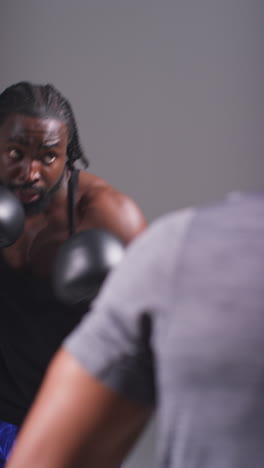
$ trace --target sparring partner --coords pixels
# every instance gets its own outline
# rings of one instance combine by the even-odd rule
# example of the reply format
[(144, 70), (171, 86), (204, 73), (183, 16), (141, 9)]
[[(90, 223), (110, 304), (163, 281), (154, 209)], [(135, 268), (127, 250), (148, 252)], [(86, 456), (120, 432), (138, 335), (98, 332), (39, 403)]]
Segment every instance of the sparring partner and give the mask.
[[(76, 163), (84, 167), (88, 165), (80, 144), (76, 122), (69, 102), (52, 85), (35, 85), (28, 82), (21, 82), (7, 88), (0, 96), (0, 184), (14, 194), (24, 207), (25, 219), (22, 233), (12, 245), (0, 249), (0, 413), (0, 468), (4, 463), (17, 432), (31, 404), (50, 359), (62, 340), (79, 321), (89, 306), (89, 300), (74, 304), (65, 304), (55, 296), (52, 280), (53, 265), (58, 249), (69, 236), (84, 230), (99, 229), (110, 233), (126, 245), (145, 229), (146, 223), (144, 216), (134, 201), (97, 176), (76, 168)], [(6, 211), (6, 204), (1, 205), (0, 195), (0, 207), (1, 217)], [(3, 234), (0, 227), (0, 239)]]
[(243, 195), (239, 198), (229, 198), (218, 204), (169, 215), (158, 221), (129, 248), (123, 261), (107, 279), (93, 306), (93, 310), (64, 342), (63, 346), (52, 361), (40, 391), (19, 436), (7, 468), (106, 468), (108, 458), (120, 461), (147, 420), (153, 406), (157, 409), (157, 466), (164, 468), (263, 468), (264, 452), (264, 235), (264, 193), (257, 195)]

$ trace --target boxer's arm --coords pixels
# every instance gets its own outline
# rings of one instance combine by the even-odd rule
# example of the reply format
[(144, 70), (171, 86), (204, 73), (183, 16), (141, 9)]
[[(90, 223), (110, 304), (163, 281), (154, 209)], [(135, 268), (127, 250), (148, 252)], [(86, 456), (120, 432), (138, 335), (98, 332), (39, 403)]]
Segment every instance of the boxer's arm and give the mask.
[(126, 244), (130, 243), (134, 238), (144, 231), (147, 225), (146, 220), (141, 211), (134, 201), (124, 194), (111, 189), (106, 190), (101, 192), (95, 204), (96, 208), (94, 211), (94, 215), (96, 219), (96, 225), (108, 230), (114, 234)]
[(125, 399), (88, 374), (68, 352), (62, 348), (52, 362), (37, 398), (21, 431), (12, 454), (6, 468), (26, 468), (30, 467), (47, 468), (83, 468), (89, 466), (89, 468), (116, 468), (130, 449), (147, 422), (151, 413), (151, 409)]
[(134, 238), (146, 229), (147, 225), (146, 219), (142, 211), (134, 200), (124, 193), (119, 191), (103, 180), (93, 175), (81, 172), (81, 183), (84, 191), (86, 186), (88, 203), (87, 206), (87, 218), (90, 223), (92, 219), (93, 224), (98, 227), (110, 231), (126, 244), (130, 243)]

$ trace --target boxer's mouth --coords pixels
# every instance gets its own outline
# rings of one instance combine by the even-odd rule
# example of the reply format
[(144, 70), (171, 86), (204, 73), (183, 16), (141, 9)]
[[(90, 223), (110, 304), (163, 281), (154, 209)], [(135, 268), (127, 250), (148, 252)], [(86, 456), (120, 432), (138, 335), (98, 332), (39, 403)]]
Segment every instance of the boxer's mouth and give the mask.
[(25, 204), (34, 202), (35, 201), (39, 199), (40, 195), (39, 191), (32, 189), (27, 188), (29, 189), (24, 188), (26, 189), (17, 189), (14, 191), (16, 196), (18, 197), (21, 202)]

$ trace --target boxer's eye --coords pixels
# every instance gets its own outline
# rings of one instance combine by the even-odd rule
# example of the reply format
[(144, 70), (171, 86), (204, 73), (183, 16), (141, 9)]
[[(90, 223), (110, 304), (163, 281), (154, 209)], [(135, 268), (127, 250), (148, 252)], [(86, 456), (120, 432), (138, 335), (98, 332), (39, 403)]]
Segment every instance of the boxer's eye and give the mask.
[(48, 153), (44, 155), (42, 159), (44, 164), (47, 165), (51, 165), (55, 160), (56, 159), (56, 155), (53, 153)]
[(9, 148), (9, 152), (8, 154), (10, 159), (15, 160), (15, 161), (18, 160), (22, 159), (23, 156), (22, 151), (21, 151), (16, 148), (11, 148), (10, 150)]

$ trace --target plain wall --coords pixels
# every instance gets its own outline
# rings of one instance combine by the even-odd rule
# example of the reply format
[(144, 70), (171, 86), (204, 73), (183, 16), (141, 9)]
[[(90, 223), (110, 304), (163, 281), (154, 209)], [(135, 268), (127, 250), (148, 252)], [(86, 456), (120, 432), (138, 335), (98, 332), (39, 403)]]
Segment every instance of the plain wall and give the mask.
[[(226, 192), (249, 189), (258, 190), (263, 188), (264, 174), (263, 148), (264, 144), (263, 120), (264, 115), (263, 96), (264, 70), (263, 62), (264, 24), (264, 0), (44, 0), (0, 0), (1, 91), (10, 84), (22, 80), (45, 83), (52, 82), (68, 97), (73, 106), (79, 126), (82, 143), (91, 162), (91, 170), (130, 195), (139, 203), (149, 220), (172, 210), (222, 197)], [(152, 424), (143, 441), (127, 464), (127, 468), (153, 468), (154, 428)]]

